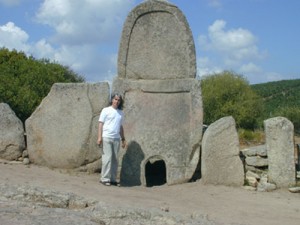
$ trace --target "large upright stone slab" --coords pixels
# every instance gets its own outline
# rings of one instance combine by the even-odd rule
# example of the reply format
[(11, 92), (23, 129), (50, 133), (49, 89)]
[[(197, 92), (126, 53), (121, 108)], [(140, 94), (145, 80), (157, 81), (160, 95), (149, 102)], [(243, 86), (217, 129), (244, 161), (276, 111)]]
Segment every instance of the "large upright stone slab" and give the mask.
[(5, 103), (0, 103), (0, 158), (2, 158), (8, 160), (15, 160), (19, 158), (22, 154), (22, 152), (25, 148), (24, 129), (22, 121), (16, 116), (15, 112), (11, 109), (9, 105)]
[(120, 156), (121, 183), (147, 185), (145, 168), (148, 163), (153, 164), (162, 160), (165, 164), (166, 180), (167, 184), (172, 184), (186, 182), (191, 178), (198, 164), (200, 152), (200, 145), (202, 134), (202, 101), (200, 85), (200, 81), (195, 79), (196, 71), (195, 49), (192, 34), (184, 15), (176, 6), (165, 1), (149, 0), (139, 5), (130, 12), (125, 23), (120, 44), (118, 63), (118, 76), (113, 83), (113, 90), (123, 94), (125, 102), (125, 122), (124, 126), (127, 140), (129, 145), (125, 155)]
[(153, 0), (148, 0), (134, 8), (128, 16), (123, 28), (122, 38), (120, 44), (118, 62), (118, 76), (123, 78), (132, 79), (173, 79), (194, 78), (196, 73), (196, 62), (194, 42), (190, 29), (185, 17), (177, 7), (165, 1)]
[(275, 183), (277, 187), (285, 187), (294, 186), (296, 182), (295, 157), (294, 148), (294, 127), (292, 123), (287, 119), (283, 117), (275, 117), (264, 121), (265, 132), (266, 136), (266, 147), (267, 149), (269, 166), (268, 175), (269, 182)]
[(72, 83), (66, 84), (57, 83), (53, 85), (49, 93), (31, 116), (25, 123), (26, 127), (28, 152), (30, 161), (36, 164), (50, 167), (72, 169), (100, 160), (101, 152), (96, 143), (97, 137), (99, 114), (102, 108), (108, 106), (109, 96), (109, 86), (107, 82), (102, 83), (89, 84), (85, 83)]
[(201, 167), (202, 177), (201, 179), (204, 184), (227, 185), (228, 186), (242, 186), (244, 183), (244, 173), (243, 164), (239, 156), (239, 142), (238, 135), (236, 129), (236, 125), (233, 117), (229, 116), (220, 119), (215, 122), (208, 127), (203, 136), (202, 144)]

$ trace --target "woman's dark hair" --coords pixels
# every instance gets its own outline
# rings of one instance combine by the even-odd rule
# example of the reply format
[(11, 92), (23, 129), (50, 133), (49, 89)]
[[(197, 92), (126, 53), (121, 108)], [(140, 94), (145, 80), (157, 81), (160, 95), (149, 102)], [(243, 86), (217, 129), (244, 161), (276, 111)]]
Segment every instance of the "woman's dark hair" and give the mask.
[(111, 96), (110, 103), (111, 106), (112, 102), (112, 101), (116, 96), (120, 98), (120, 103), (118, 107), (118, 109), (122, 110), (123, 108), (123, 99), (121, 94), (117, 93), (113, 93)]

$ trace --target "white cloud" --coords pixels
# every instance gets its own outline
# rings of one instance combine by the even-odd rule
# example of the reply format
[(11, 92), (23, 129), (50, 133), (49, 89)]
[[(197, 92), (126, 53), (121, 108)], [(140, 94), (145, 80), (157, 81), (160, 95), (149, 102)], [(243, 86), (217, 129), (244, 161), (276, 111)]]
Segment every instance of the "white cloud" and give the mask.
[(211, 73), (215, 73), (219, 71), (228, 70), (232, 70), (243, 74), (247, 74), (251, 73), (256, 74), (262, 71), (255, 63), (265, 58), (267, 54), (263, 51), (260, 51), (257, 45), (258, 38), (248, 30), (243, 28), (231, 29), (226, 29), (226, 22), (223, 20), (217, 20), (210, 26), (209, 26), (207, 35), (199, 35), (198, 40), (201, 49), (206, 52), (207, 56), (205, 57), (209, 58), (210, 64), (205, 67), (203, 66), (203, 62), (199, 61), (199, 66), (198, 71), (203, 71), (203, 67), (204, 68), (206, 72), (211, 71)]
[(49, 26), (56, 31), (54, 38), (55, 42), (71, 45), (80, 45), (86, 43), (95, 44), (103, 42), (108, 42), (112, 39), (116, 39), (121, 32), (119, 28), (123, 23), (127, 13), (130, 9), (133, 3), (133, 0), (83, 0), (79, 1), (65, 0), (45, 0), (41, 6), (36, 16), (38, 22)]
[(62, 45), (57, 48), (54, 48), (48, 43), (43, 39), (38, 42), (31, 50), (33, 54), (39, 58), (47, 58), (55, 61), (62, 65), (67, 66), (80, 75), (84, 75), (88, 82), (94, 82), (106, 80), (112, 80), (113, 76), (116, 76), (116, 63), (117, 55), (108, 53), (110, 54), (105, 53), (99, 49), (92, 45), (74, 46)]
[(8, 22), (8, 23), (2, 26), (0, 26), (0, 45), (1, 47), (5, 47), (9, 49), (18, 49), (16, 50), (27, 52), (30, 47), (27, 43), (28, 39), (29, 39), (29, 35), (19, 27), (15, 26), (15, 24), (11, 22)]
[(38, 58), (48, 58), (46, 59), (52, 58), (55, 53), (55, 49), (50, 45), (52, 44), (47, 43), (47, 41), (45, 39), (41, 39), (41, 40), (34, 44), (34, 46), (32, 46), (31, 52)]
[(207, 75), (209, 75), (222, 72), (222, 68), (219, 67), (214, 64), (209, 58), (210, 57), (199, 57), (199, 59), (197, 61), (198, 68), (197, 69), (197, 75), (200, 77)]
[(246, 64), (241, 65), (240, 69), (239, 70), (240, 73), (257, 73), (262, 72), (261, 68), (253, 63), (251, 62)]
[(226, 26), (226, 22), (222, 20), (217, 20), (208, 28), (208, 35), (204, 44), (208, 45), (207, 48), (218, 52), (223, 55), (223, 57), (229, 58), (233, 60), (238, 60), (240, 61), (245, 59), (258, 58), (263, 58), (264, 54), (260, 53), (256, 45), (257, 39), (251, 32), (245, 29), (239, 28), (237, 29), (225, 30)]
[(44, 0), (36, 14), (35, 21), (44, 26), (49, 26), (53, 31), (52, 36), (45, 37), (32, 46), (31, 52), (36, 56), (50, 59), (60, 63), (69, 67), (75, 72), (84, 76), (88, 82), (107, 80), (112, 80), (112, 76), (116, 76), (117, 52), (118, 46), (123, 24), (128, 13), (134, 4), (135, 0), (85, 0), (77, 1), (69, 0)]

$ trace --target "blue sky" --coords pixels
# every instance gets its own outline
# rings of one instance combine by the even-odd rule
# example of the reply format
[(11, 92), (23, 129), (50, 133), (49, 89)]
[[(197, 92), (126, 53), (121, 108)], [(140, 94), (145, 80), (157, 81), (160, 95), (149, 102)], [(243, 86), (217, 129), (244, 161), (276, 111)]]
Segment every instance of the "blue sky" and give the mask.
[[(197, 75), (201, 76), (220, 72), (224, 70), (231, 70), (246, 77), (250, 84), (260, 83), (288, 79), (300, 79), (300, 0), (169, 0), (169, 2), (177, 6), (186, 17), (193, 34), (197, 57)], [(0, 0), (0, 47), (22, 51), (36, 58), (46, 58), (70, 67), (73, 71), (85, 77), (87, 82), (111, 81), (117, 74), (117, 57), (121, 32), (128, 13), (144, 0)]]

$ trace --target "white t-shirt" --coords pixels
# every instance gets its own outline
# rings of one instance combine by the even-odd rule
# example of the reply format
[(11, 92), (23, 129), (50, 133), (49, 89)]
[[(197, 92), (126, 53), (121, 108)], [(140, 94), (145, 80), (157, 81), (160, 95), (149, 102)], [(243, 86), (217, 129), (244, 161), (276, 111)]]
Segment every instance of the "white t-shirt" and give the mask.
[(123, 111), (118, 109), (115, 109), (111, 106), (110, 106), (103, 109), (100, 114), (99, 121), (103, 123), (103, 128), (102, 135), (103, 137), (112, 138), (120, 138), (120, 128), (123, 123), (123, 119), (124, 115), (123, 116)]

